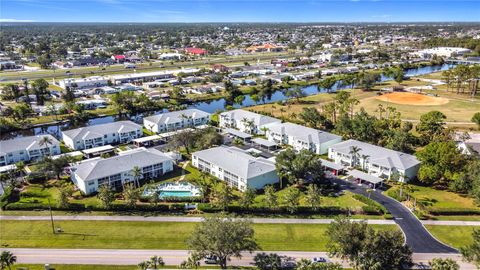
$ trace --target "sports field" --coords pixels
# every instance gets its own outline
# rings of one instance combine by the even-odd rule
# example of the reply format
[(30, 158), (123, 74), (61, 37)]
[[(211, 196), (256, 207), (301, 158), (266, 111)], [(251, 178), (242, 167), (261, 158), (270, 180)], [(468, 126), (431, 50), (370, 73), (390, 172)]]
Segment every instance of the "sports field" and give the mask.
[(376, 97), (376, 99), (387, 102), (398, 104), (405, 104), (417, 106), (434, 106), (443, 105), (449, 103), (449, 98), (431, 96), (427, 95), (408, 92), (395, 92), (386, 94)]

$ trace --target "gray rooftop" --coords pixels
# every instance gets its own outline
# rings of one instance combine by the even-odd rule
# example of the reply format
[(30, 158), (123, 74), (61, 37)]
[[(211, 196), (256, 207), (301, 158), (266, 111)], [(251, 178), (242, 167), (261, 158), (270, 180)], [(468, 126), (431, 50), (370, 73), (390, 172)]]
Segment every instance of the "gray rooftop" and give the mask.
[(272, 142), (262, 138), (257, 138), (259, 137), (252, 139), (252, 143), (253, 142), (260, 145), (267, 147), (271, 147), (276, 146), (278, 145), (274, 142)]
[(323, 159), (320, 158), (321, 163), (322, 165), (331, 169), (337, 170), (337, 171), (345, 169), (343, 168), (345, 167), (341, 165), (327, 160)]
[(359, 154), (369, 156), (369, 162), (375, 164), (385, 167), (390, 168), (396, 168), (404, 170), (420, 164), (420, 163), (415, 156), (397, 151), (370, 144), (351, 139), (346, 141), (336, 144), (330, 147), (333, 151), (341, 153), (349, 156), (353, 146), (360, 148)]
[(247, 153), (243, 150), (235, 147), (220, 146), (192, 153), (193, 155), (218, 166), (245, 179), (251, 178), (271, 172), (276, 170), (273, 162), (261, 157), (256, 158)]
[(284, 123), (268, 126), (269, 130), (276, 133), (283, 134), (294, 137), (297, 140), (319, 144), (325, 143), (334, 140), (341, 139), (341, 136), (340, 136), (327, 132), (311, 128), (300, 125), (286, 122), (288, 123)]
[(136, 166), (140, 167), (140, 168), (163, 162), (167, 160), (172, 160), (168, 155), (153, 148), (145, 149), (147, 148), (138, 148), (133, 150), (122, 152), (119, 155), (104, 159), (105, 158), (96, 158), (83, 161), (71, 167), (75, 170), (75, 172), (82, 180), (87, 181), (109, 176), (131, 170)]
[(234, 129), (230, 128), (226, 128), (225, 131), (227, 133), (239, 138), (246, 139), (253, 137), (253, 135), (247, 133)]
[(363, 180), (369, 182), (373, 184), (377, 184), (384, 181), (385, 180), (375, 176), (374, 176), (358, 170), (353, 170), (349, 172), (349, 176)]
[(240, 109), (236, 109), (236, 110), (229, 111), (221, 113), (220, 116), (227, 116), (232, 119), (234, 119), (240, 121), (244, 119), (253, 120), (253, 121), (256, 126), (261, 126), (273, 123), (279, 123), (282, 121), (280, 120), (272, 117), (259, 114), (244, 110)]
[(19, 151), (24, 150), (30, 151), (31, 150), (42, 149), (48, 147), (45, 145), (39, 145), (43, 137), (48, 137), (52, 143), (51, 145), (59, 144), (59, 141), (49, 134), (40, 135), (24, 137), (8, 140), (4, 140), (0, 141), (0, 154), (2, 154)]
[(81, 138), (82, 139), (87, 139), (96, 138), (104, 135), (110, 133), (122, 133), (135, 131), (142, 128), (141, 126), (131, 121), (116, 121), (118, 122), (106, 123), (108, 124), (93, 125), (85, 127), (70, 130), (62, 131), (63, 134), (69, 137), (74, 140)]
[(210, 117), (211, 114), (208, 113), (197, 109), (186, 109), (188, 110), (183, 110), (163, 113), (143, 118), (146, 120), (153, 122), (157, 124), (164, 124), (181, 122), (186, 119), (185, 118), (185, 117), (194, 119), (197, 118)]

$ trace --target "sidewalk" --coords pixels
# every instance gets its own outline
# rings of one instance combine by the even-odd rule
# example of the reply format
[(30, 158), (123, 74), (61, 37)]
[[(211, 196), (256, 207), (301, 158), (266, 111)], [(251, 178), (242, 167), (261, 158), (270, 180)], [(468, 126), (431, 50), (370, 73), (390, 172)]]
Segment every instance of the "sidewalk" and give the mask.
[[(187, 217), (165, 216), (93, 216), (74, 215), (70, 216), (54, 216), (54, 220), (89, 221), (120, 221), (169, 222), (200, 222), (204, 219), (201, 217)], [(330, 224), (334, 219), (307, 219), (285, 218), (249, 218), (254, 223), (281, 224)], [(427, 220), (421, 222), (425, 225), (458, 226), (480, 226), (480, 221), (443, 221)], [(0, 220), (11, 220), (20, 221), (24, 220), (41, 221), (50, 220), (50, 216), (0, 216)], [(393, 220), (370, 219), (365, 221), (369, 224), (384, 225), (394, 225), (397, 223)], [(351, 219), (355, 221), (359, 221), (362, 219)]]

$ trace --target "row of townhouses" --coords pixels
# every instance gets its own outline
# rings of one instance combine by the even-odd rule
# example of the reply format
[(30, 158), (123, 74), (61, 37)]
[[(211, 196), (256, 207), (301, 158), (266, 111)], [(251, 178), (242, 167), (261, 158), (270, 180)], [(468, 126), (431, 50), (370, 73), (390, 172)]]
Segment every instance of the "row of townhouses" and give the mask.
[(77, 150), (88, 149), (111, 144), (126, 143), (130, 142), (134, 139), (142, 137), (143, 133), (142, 126), (130, 121), (120, 121), (99, 125), (95, 125), (64, 131), (62, 133), (62, 138), (66, 146), (72, 149)]
[(407, 181), (416, 177), (420, 164), (415, 156), (374, 145), (354, 140), (350, 140), (342, 142), (342, 137), (331, 133), (291, 123), (283, 123), (278, 119), (239, 109), (221, 113), (219, 117), (220, 127), (227, 128), (235, 128), (239, 130), (250, 134), (265, 135), (268, 141), (281, 145), (288, 145), (297, 151), (304, 150), (308, 150), (317, 154), (322, 155), (328, 153), (328, 157), (335, 163), (347, 167), (360, 167), (365, 171), (374, 176), (387, 179), (395, 175), (401, 181)]
[[(131, 183), (138, 180), (158, 177), (173, 170), (173, 159), (164, 153), (153, 148), (138, 148), (136, 149), (121, 152), (116, 156), (105, 158), (100, 157), (86, 160), (79, 162), (71, 167), (71, 179), (79, 189), (87, 195), (96, 192), (101, 185), (107, 184), (113, 188), (118, 189), (122, 188), (127, 183)], [(141, 175), (136, 179), (133, 171), (136, 166), (140, 169)]]
[(39, 160), (47, 156), (57, 155), (61, 153), (60, 142), (51, 135), (40, 135), (36, 136), (23, 137), (11, 140), (6, 140), (0, 141), (0, 167), (22, 161), (26, 162)]
[(229, 185), (238, 189), (244, 192), (247, 188), (260, 189), (266, 185), (275, 183), (279, 181), (274, 162), (270, 160), (260, 157), (254, 157), (243, 150), (235, 147), (220, 146), (196, 152), (192, 154), (192, 165), (197, 168), (214, 176), (225, 182)]
[(143, 123), (146, 129), (156, 133), (161, 133), (168, 132), (195, 126), (205, 125), (209, 123), (211, 116), (212, 115), (208, 113), (197, 109), (189, 109), (185, 110), (163, 113), (147, 117), (144, 118)]

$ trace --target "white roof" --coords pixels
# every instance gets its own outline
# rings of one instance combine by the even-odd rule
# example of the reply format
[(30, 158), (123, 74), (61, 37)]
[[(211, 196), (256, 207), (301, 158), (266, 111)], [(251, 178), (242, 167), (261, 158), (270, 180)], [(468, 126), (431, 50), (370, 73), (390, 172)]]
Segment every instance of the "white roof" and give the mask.
[(319, 144), (325, 143), (334, 140), (342, 139), (340, 138), (342, 137), (331, 133), (315, 129), (291, 123), (280, 123), (282, 124), (277, 124), (269, 126), (269, 130), (275, 133), (281, 134), (285, 134), (293, 137), (297, 140)]
[(247, 179), (275, 171), (275, 167), (274, 162), (261, 157), (256, 158), (247, 153), (243, 150), (235, 147), (220, 146), (196, 152), (191, 155), (196, 156), (201, 159), (216, 165), (242, 178)]
[(370, 163), (379, 165), (383, 167), (390, 168), (395, 168), (403, 170), (410, 168), (421, 163), (419, 162), (415, 156), (397, 151), (370, 144), (351, 139), (346, 141), (336, 144), (330, 147), (331, 151), (332, 150), (349, 156), (353, 146), (360, 148), (359, 155), (367, 155)]
[(109, 79), (103, 76), (89, 76), (91, 77), (81, 78), (67, 78), (60, 81), (63, 81), (65, 83), (75, 83), (92, 82), (106, 81)]
[(379, 178), (361, 171), (357, 170), (353, 170), (348, 173), (349, 175), (349, 176), (363, 180), (369, 182), (373, 184), (377, 184), (384, 181), (384, 179)]
[(323, 159), (320, 158), (321, 163), (323, 166), (339, 171), (337, 170), (342, 170), (345, 168), (341, 165), (336, 163)]
[(137, 149), (121, 152), (116, 156), (104, 159), (102, 158), (95, 158), (86, 160), (78, 163), (72, 166), (72, 170), (84, 181), (88, 181), (105, 177), (132, 170), (136, 166), (140, 167), (140, 168), (164, 162), (172, 159), (164, 153), (152, 148), (147, 149), (145, 148), (137, 148)]
[(190, 118), (194, 119), (208, 117), (208, 119), (211, 115), (212, 114), (196, 109), (187, 109), (185, 110), (175, 111), (163, 113), (151, 116), (146, 117), (143, 119), (158, 124), (164, 124), (181, 122), (185, 120), (187, 119), (185, 118)]
[(0, 169), (0, 173), (4, 173), (9, 171), (17, 169), (17, 166), (15, 164), (11, 164), (9, 165), (1, 166)]
[(113, 150), (114, 148), (113, 146), (109, 145), (103, 145), (105, 146), (93, 147), (95, 148), (86, 149), (82, 150), (83, 153), (89, 155), (87, 154), (92, 154), (101, 152)]
[(242, 119), (252, 120), (256, 126), (261, 126), (266, 125), (272, 123), (279, 123), (282, 121), (280, 120), (272, 117), (259, 114), (244, 110), (240, 109), (236, 109), (236, 110), (229, 111), (221, 113), (220, 116), (226, 117), (239, 121), (244, 120)]
[(133, 141), (138, 143), (142, 143), (150, 141), (158, 140), (162, 138), (161, 136), (157, 135), (153, 135), (149, 136), (135, 139)]
[(235, 129), (229, 128), (227, 128), (225, 129), (226, 133), (227, 133), (240, 138), (245, 139), (253, 137), (252, 135)]
[(260, 145), (268, 147), (276, 146), (278, 145), (274, 142), (272, 142), (262, 138), (255, 138), (251, 140), (253, 141), (251, 142), (253, 142)]
[(131, 121), (116, 121), (118, 122), (106, 123), (108, 124), (93, 125), (85, 127), (70, 130), (62, 131), (63, 134), (74, 140), (78, 138), (86, 139), (95, 138), (102, 136), (109, 133), (126, 132), (130, 132), (138, 130), (143, 128), (141, 126)]
[(50, 134), (46, 134), (44, 135), (40, 135), (23, 137), (9, 140), (4, 140), (0, 141), (0, 154), (2, 154), (14, 152), (24, 150), (28, 151), (38, 149), (43, 149), (47, 147), (46, 145), (39, 145), (43, 137), (48, 137), (52, 143), (52, 145), (58, 145), (59, 141)]

